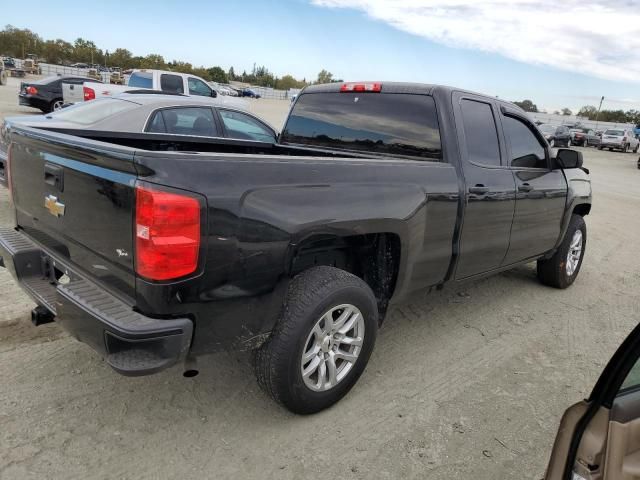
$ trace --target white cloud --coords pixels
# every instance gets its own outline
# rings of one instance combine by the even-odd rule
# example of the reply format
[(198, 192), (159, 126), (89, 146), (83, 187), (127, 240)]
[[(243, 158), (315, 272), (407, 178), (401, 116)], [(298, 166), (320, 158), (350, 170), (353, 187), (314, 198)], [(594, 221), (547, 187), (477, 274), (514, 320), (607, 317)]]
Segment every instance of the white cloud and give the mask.
[(466, 0), (310, 0), (314, 5), (332, 8), (349, 8), (363, 11), (372, 18), (389, 24), (399, 29), (445, 45), (496, 53), (521, 62), (544, 65), (606, 79), (640, 82), (640, 0), (495, 0), (488, 1)]

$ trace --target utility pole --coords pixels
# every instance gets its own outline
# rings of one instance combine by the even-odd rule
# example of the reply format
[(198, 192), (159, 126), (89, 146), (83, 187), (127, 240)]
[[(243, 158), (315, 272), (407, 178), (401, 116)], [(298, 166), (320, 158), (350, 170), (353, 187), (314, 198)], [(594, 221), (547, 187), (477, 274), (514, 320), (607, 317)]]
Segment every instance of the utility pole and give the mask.
[(603, 96), (602, 95), (600, 102), (597, 113), (596, 118), (596, 125), (595, 129), (597, 130), (598, 126), (598, 119), (602, 104), (605, 97)]

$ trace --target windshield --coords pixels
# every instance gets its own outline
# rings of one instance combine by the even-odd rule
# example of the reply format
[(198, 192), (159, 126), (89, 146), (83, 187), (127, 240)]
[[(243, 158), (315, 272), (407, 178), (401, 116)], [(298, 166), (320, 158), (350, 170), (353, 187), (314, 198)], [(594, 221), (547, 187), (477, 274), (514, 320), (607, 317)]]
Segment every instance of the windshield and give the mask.
[(623, 136), (624, 134), (622, 130), (606, 130), (604, 134), (606, 135), (617, 136)]
[(93, 124), (115, 114), (134, 109), (139, 105), (135, 103), (121, 99), (109, 98), (104, 98), (81, 103), (50, 114), (49, 117), (58, 120), (85, 125)]
[(544, 124), (539, 126), (539, 130), (544, 133), (554, 133), (556, 129), (556, 127), (552, 125), (546, 124)]

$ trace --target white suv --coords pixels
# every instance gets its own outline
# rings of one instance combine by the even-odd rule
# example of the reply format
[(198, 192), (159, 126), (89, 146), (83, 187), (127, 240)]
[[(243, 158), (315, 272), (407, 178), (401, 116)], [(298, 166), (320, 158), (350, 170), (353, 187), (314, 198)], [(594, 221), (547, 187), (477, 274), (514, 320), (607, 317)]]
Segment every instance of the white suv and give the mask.
[(638, 151), (640, 144), (640, 140), (637, 139), (632, 130), (628, 129), (607, 129), (602, 135), (600, 144), (597, 149), (601, 150), (604, 148), (608, 148), (609, 150), (618, 149), (625, 153), (631, 150), (635, 153)]

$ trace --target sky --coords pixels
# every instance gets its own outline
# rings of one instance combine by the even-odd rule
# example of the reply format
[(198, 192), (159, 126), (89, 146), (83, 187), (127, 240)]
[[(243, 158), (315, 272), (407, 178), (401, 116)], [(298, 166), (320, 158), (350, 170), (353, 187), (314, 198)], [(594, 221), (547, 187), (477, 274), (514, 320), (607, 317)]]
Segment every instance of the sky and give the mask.
[(191, 0), (187, 2), (167, 0), (92, 1), (82, 5), (75, 1), (29, 1), (29, 8), (14, 0), (0, 8), (0, 24), (32, 29), (46, 39), (61, 38), (70, 42), (81, 36), (110, 51), (122, 46), (137, 55), (160, 54), (167, 60), (184, 60), (195, 65), (233, 67), (237, 73), (261, 64), (277, 75), (291, 74), (298, 78), (315, 79), (322, 68), (345, 80), (409, 81), (450, 85), (513, 100), (529, 99), (549, 112), (566, 107), (576, 111), (583, 105), (596, 105), (604, 95), (603, 109), (640, 109), (640, 0), (320, 0), (244, 1)]

